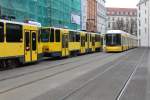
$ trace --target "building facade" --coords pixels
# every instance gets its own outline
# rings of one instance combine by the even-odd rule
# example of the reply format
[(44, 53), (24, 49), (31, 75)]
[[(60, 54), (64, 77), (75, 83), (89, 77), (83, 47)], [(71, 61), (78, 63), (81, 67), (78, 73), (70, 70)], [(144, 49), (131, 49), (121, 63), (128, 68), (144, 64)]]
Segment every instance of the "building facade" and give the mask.
[(79, 29), (80, 31), (81, 21), (81, 0), (48, 0), (48, 17), (50, 25), (50, 26), (59, 27), (74, 29)]
[(85, 30), (86, 30), (87, 26), (86, 28), (87, 20), (87, 0), (81, 0), (81, 20), (82, 28), (80, 29)]
[(105, 33), (106, 31), (106, 13), (107, 13), (105, 5), (105, 0), (82, 0), (86, 2), (87, 2), (87, 7), (86, 5), (87, 10), (86, 13), (87, 11), (86, 24), (86, 30), (89, 31), (94, 32)]
[(0, 17), (2, 18), (9, 19), (11, 18), (13, 20), (23, 22), (26, 20), (32, 20), (37, 21), (45, 25), (46, 25), (48, 21), (46, 15), (47, 17), (47, 0), (0, 0)]
[(12, 20), (23, 22), (26, 20), (31, 20), (36, 21), (40, 23), (45, 26), (63, 27), (73, 29), (80, 29), (81, 25), (80, 27), (81, 8), (81, 1), (79, 0), (0, 0), (0, 12), (1, 18), (5, 18), (6, 19), (12, 18)]
[(106, 17), (107, 19), (106, 13), (107, 13), (105, 5), (105, 0), (97, 0), (97, 32), (102, 33), (106, 33), (106, 26), (107, 28), (106, 23)]
[(138, 6), (138, 21), (137, 19), (138, 27), (138, 32), (139, 46), (146, 47), (150, 47), (150, 0), (140, 0), (140, 1), (137, 6)]
[(87, 0), (87, 19), (86, 28), (87, 26), (86, 30), (92, 32), (97, 32), (97, 1), (95, 0)]
[(122, 30), (134, 35), (137, 35), (137, 9), (135, 8), (107, 8), (107, 13), (108, 17), (107, 22), (107, 26), (108, 30)]

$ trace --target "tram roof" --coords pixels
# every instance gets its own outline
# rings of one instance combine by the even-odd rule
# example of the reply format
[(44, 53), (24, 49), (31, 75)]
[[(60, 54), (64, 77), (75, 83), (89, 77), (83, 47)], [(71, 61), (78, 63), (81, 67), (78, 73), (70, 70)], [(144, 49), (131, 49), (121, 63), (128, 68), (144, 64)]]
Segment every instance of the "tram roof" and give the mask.
[(13, 24), (25, 25), (36, 26), (40, 27), (42, 26), (38, 25), (28, 23), (20, 22), (12, 21), (1, 19), (0, 18), (0, 22), (12, 23)]
[(127, 33), (121, 30), (108, 30), (106, 34), (127, 34)]

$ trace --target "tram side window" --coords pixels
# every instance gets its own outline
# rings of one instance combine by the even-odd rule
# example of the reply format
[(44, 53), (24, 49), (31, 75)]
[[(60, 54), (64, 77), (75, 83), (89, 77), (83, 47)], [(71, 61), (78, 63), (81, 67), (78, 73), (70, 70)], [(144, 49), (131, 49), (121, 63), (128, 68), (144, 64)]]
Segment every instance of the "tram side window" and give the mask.
[(95, 35), (95, 42), (97, 42), (97, 35)]
[(60, 42), (60, 30), (55, 30), (55, 34), (56, 42)]
[(92, 42), (92, 37), (90, 33), (90, 42)]
[(121, 36), (122, 35), (118, 34), (116, 36), (116, 45), (121, 45)]
[(85, 40), (87, 43), (88, 34), (86, 34), (86, 38), (85, 36), (86, 39)]
[(74, 42), (74, 33), (75, 32), (71, 31), (69, 33), (69, 38), (70, 42)]
[(0, 23), (0, 42), (4, 42), (4, 24), (2, 23)]
[(41, 41), (44, 42), (48, 42), (49, 41), (49, 37), (50, 29), (41, 29)]
[(22, 42), (22, 26), (20, 25), (8, 23), (6, 25), (6, 41), (9, 42)]
[(50, 35), (50, 42), (54, 42), (54, 29), (52, 27)]
[(80, 34), (78, 32), (76, 35), (76, 42), (80, 42)]

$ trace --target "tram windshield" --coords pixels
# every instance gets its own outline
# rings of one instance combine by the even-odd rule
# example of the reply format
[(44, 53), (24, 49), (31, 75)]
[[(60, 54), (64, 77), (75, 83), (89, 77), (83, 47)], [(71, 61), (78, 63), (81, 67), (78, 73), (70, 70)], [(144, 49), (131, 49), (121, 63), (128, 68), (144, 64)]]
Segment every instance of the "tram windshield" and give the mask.
[(106, 34), (106, 45), (108, 46), (112, 46), (121, 45), (121, 35), (119, 34)]
[(41, 41), (44, 42), (48, 42), (49, 40), (50, 29), (41, 29)]

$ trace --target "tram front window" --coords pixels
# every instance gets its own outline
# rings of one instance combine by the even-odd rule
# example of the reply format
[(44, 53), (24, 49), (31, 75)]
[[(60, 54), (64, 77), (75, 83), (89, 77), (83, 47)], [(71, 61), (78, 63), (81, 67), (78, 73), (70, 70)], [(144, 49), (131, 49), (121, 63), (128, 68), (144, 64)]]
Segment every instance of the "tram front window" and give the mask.
[(50, 29), (41, 29), (41, 41), (44, 42), (49, 42), (49, 39)]
[(112, 46), (121, 45), (121, 35), (119, 34), (107, 34), (106, 37), (106, 45), (108, 46)]

